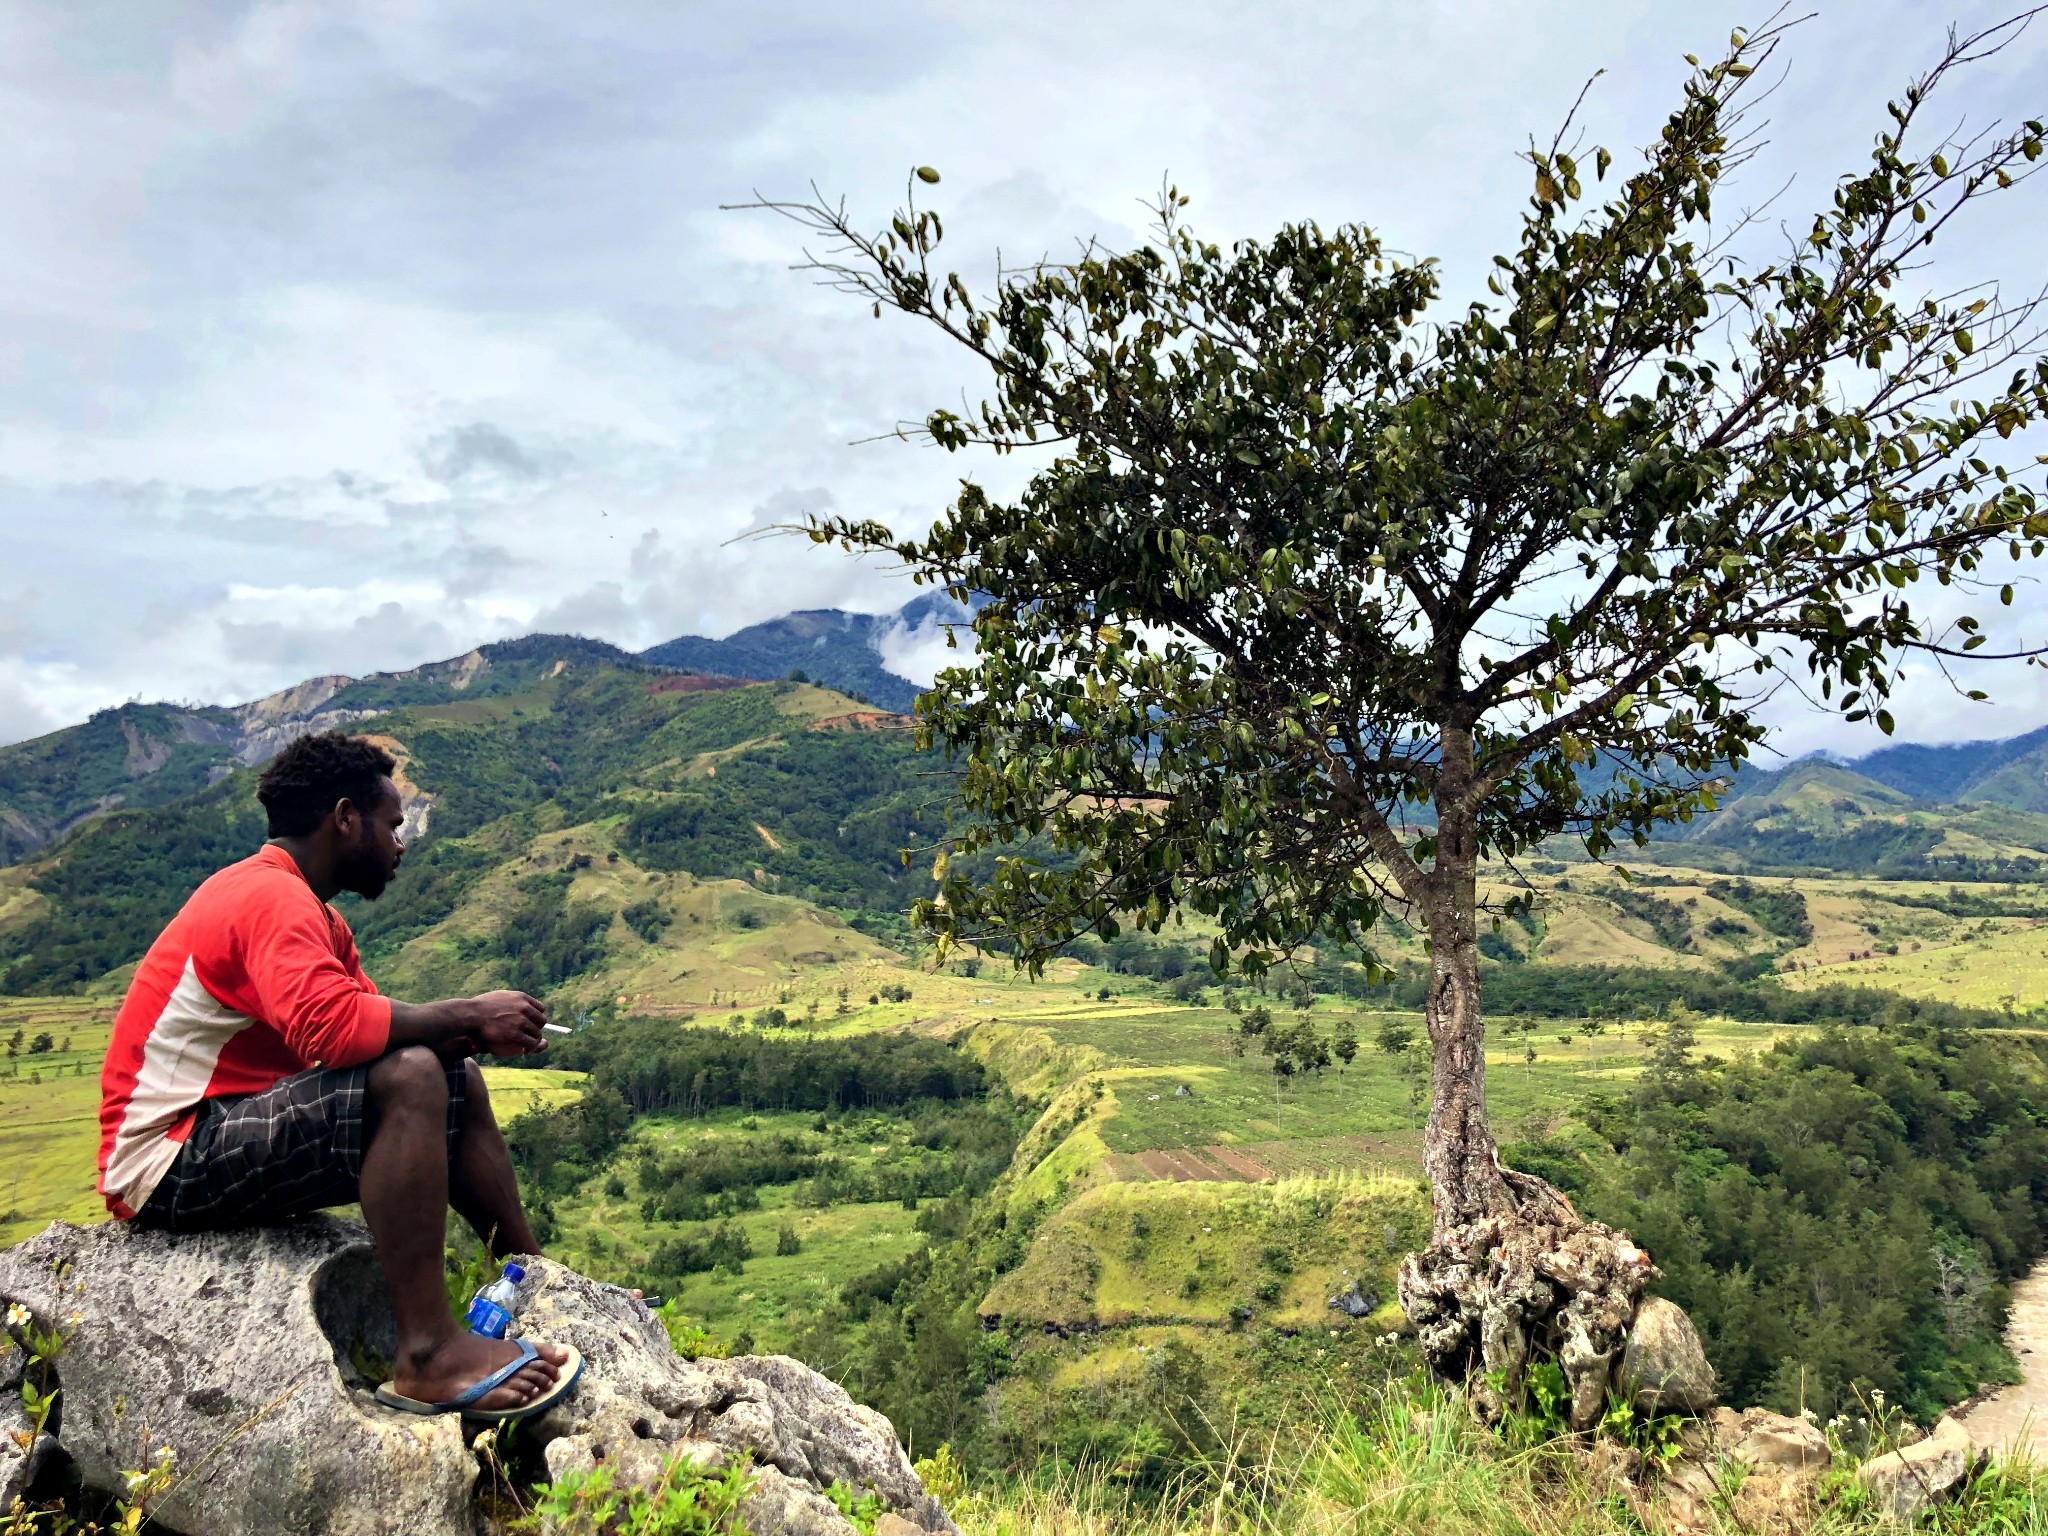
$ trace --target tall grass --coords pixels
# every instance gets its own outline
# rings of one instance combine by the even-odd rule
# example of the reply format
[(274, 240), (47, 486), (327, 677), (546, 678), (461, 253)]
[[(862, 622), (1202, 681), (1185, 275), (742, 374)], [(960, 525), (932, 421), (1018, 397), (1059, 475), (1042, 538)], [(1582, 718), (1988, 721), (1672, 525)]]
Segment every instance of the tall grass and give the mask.
[[(1643, 1536), (1646, 1527), (1624, 1493), (1594, 1480), (1583, 1455), (1566, 1440), (1521, 1447), (1477, 1421), (1463, 1397), (1397, 1381), (1358, 1407), (1332, 1407), (1300, 1444), (1237, 1439), (1217, 1463), (1194, 1470), (1163, 1497), (1143, 1497), (1107, 1469), (1064, 1469), (1044, 1479), (967, 1492), (948, 1501), (966, 1536)], [(2048, 1475), (2025, 1465), (1997, 1467), (1980, 1475), (1963, 1495), (1921, 1519), (1920, 1529), (1941, 1536), (2048, 1536)], [(1829, 1478), (1811, 1527), (1813, 1536), (1899, 1536), (1900, 1528), (1864, 1505), (1845, 1466)], [(1728, 1513), (1715, 1514), (1716, 1536), (1756, 1536)]]

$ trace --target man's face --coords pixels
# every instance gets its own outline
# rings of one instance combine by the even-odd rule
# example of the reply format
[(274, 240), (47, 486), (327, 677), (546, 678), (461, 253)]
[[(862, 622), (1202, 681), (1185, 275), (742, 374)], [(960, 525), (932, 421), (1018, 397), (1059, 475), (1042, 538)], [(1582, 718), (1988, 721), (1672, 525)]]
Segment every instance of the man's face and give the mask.
[(353, 814), (338, 818), (338, 828), (343, 834), (335, 871), (340, 887), (372, 901), (378, 897), (396, 873), (404, 850), (398, 835), (404, 818), (401, 798), (394, 783), (388, 777), (381, 780), (382, 796), (370, 808), (349, 807)]

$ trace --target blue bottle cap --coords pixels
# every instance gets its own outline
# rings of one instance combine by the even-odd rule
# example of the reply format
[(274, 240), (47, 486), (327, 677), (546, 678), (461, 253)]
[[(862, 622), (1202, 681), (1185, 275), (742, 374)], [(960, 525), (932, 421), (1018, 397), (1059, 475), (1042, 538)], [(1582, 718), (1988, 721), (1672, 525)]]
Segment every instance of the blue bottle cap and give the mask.
[(524, 1280), (526, 1272), (522, 1266), (515, 1262), (507, 1262), (503, 1267), (503, 1276), (516, 1284)]

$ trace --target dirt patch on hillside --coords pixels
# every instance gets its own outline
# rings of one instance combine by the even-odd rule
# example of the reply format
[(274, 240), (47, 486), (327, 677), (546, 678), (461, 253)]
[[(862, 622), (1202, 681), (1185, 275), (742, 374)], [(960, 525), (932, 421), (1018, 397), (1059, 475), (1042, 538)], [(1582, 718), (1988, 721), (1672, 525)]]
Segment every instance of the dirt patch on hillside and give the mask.
[(1203, 1154), (1209, 1162), (1228, 1170), (1238, 1178), (1250, 1182), (1265, 1182), (1273, 1177), (1273, 1171), (1262, 1163), (1238, 1149), (1223, 1145), (1213, 1145), (1203, 1149)]
[(664, 675), (649, 683), (646, 690), (651, 695), (724, 691), (745, 686), (748, 680), (718, 675), (687, 673)]
[(912, 717), (885, 711), (858, 710), (821, 718), (813, 722), (809, 729), (816, 731), (874, 731), (907, 729), (914, 725)]
[(1304, 1138), (1294, 1140), (1242, 1144), (1237, 1150), (1270, 1168), (1276, 1178), (1379, 1168), (1420, 1171), (1423, 1137), (1421, 1130)]
[(1245, 1159), (1229, 1155), (1226, 1148), (1210, 1147), (1199, 1149), (1156, 1149), (1133, 1154), (1115, 1154), (1107, 1161), (1113, 1176), (1122, 1181), (1166, 1180), (1176, 1182), (1256, 1182), (1268, 1177), (1264, 1170)]
[(1112, 1154), (1105, 1163), (1112, 1178), (1126, 1183), (1152, 1180), (1218, 1182), (1270, 1182), (1279, 1178), (1385, 1167), (1420, 1167), (1421, 1132), (1391, 1132), (1383, 1134), (1319, 1137), (1257, 1143), (1215, 1144), (1199, 1148), (1164, 1149)]

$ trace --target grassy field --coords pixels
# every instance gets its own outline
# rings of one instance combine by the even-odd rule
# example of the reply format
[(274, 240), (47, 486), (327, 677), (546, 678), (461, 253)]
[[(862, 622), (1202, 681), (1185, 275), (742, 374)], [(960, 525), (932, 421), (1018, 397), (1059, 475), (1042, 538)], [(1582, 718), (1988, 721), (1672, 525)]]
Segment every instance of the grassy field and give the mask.
[[(902, 1028), (992, 1041), (982, 1052), (1017, 1090), (1044, 1095), (1081, 1070), (1096, 1067), (1108, 1088), (1107, 1110), (1095, 1120), (1100, 1144), (1071, 1148), (1069, 1172), (1126, 1179), (1232, 1179), (1342, 1171), (1413, 1170), (1421, 1118), (1413, 1065), (1372, 1045), (1384, 1016), (1318, 1004), (1311, 1017), (1326, 1033), (1343, 1011), (1354, 1019), (1362, 1047), (1353, 1066), (1277, 1083), (1265, 1056), (1233, 1050), (1235, 1017), (1222, 1009), (1177, 1005), (1148, 984), (1064, 962), (1035, 983), (992, 964), (982, 976), (921, 973), (895, 958), (865, 951), (807, 970), (769, 991), (778, 965), (757, 949), (770, 975), (755, 999), (764, 1007), (787, 993), (792, 1016), (817, 1001), (819, 1034)], [(0, 998), (0, 1041), (21, 1029), (21, 1054), (0, 1064), (0, 1242), (15, 1242), (51, 1219), (94, 1220), (102, 1208), (92, 1186), (97, 1137), (98, 1073), (115, 999), (95, 998)], [(1590, 1085), (1635, 1071), (1649, 1047), (1645, 1026), (1622, 1024), (1596, 1037), (1566, 1026), (1526, 1035), (1497, 1032), (1489, 1050), (1491, 1100), (1504, 1128), (1559, 1112)], [(555, 1107), (574, 1099), (581, 1075), (552, 1069), (489, 1068), (487, 1073), (503, 1120), (535, 1105)], [(1702, 1021), (1701, 1048), (1724, 1054), (1768, 1043), (1770, 1028)], [(910, 1242), (908, 1222), (873, 1211), (857, 1226), (893, 1255)], [(678, 1009), (677, 1025), (734, 1023), (731, 1008)], [(910, 1000), (870, 1005), (865, 999), (893, 981), (911, 987)], [(31, 1055), (28, 1047), (45, 1032), (58, 1048)], [(1235, 1157), (1217, 1160), (1209, 1148), (1231, 1148)], [(848, 1013), (838, 1015), (840, 988), (847, 989)]]
[[(1354, 1063), (1282, 1081), (1224, 1008), (1174, 1002), (1159, 985), (1061, 960), (1033, 982), (994, 959), (933, 974), (804, 904), (731, 882), (654, 875), (586, 856), (578, 832), (536, 838), (523, 873), (566, 868), (614, 906), (645, 893), (674, 915), (662, 943), (622, 949), (604, 982), (621, 1011), (671, 1017), (678, 1027), (740, 1024), (773, 1005), (822, 1034), (904, 1028), (963, 1040), (1014, 1091), (1041, 1099), (1078, 1093), (1012, 1200), (1047, 1210), (1045, 1257), (1025, 1266), (1004, 1305), (1055, 1320), (1076, 1294), (1061, 1263), (1105, 1240), (1096, 1227), (1120, 1200), (1158, 1200), (1163, 1221), (1253, 1181), (1278, 1188), (1311, 1176), (1409, 1180), (1418, 1172), (1425, 1068), (1415, 1051), (1386, 1052), (1375, 1041), (1389, 1022), (1420, 1035), (1420, 1019), (1319, 1001), (1308, 1017), (1325, 1036), (1347, 1019), (1361, 1044)], [(1801, 896), (1812, 930), (1802, 942), (1766, 934), (1703, 875), (1664, 873), (1640, 886), (1693, 926), (1693, 950), (1656, 950), (1648, 922), (1610, 903), (1615, 874), (1576, 866), (1545, 877), (1537, 918), (1502, 933), (1542, 959), (1705, 965), (1727, 954), (1767, 948), (1796, 988), (1843, 980), (1988, 1007), (2048, 1002), (2048, 907), (2034, 915), (2031, 889), (1976, 888), (2009, 915), (1961, 918), (1919, 903), (1950, 900), (1942, 884), (1756, 880)], [(0, 1041), (22, 1030), (21, 1054), (0, 1065), (0, 1244), (17, 1240), (53, 1217), (93, 1220), (98, 1068), (114, 997), (0, 1000)], [(851, 1279), (922, 1244), (913, 1213), (894, 1203), (797, 1210), (789, 1188), (766, 1188), (761, 1209), (737, 1215), (756, 1253), (739, 1276), (696, 1274), (672, 1287), (688, 1308), (725, 1332), (783, 1345), (791, 1323)], [(1588, 1092), (1626, 1082), (1653, 1048), (1659, 1026), (1648, 1020), (1490, 1028), (1488, 1097), (1503, 1141), (1547, 1130)], [(635, 1273), (676, 1225), (643, 1219), (639, 1192), (613, 1196), (599, 1179), (558, 1205), (564, 1254), (600, 1273)], [(1181, 1314), (1181, 1271), (1137, 1266), (1085, 1299), (1133, 1322)], [(569, 1103), (580, 1089), (575, 1072), (489, 1068), (500, 1117)], [(1699, 1051), (1726, 1057), (1767, 1047), (1779, 1029), (1705, 1018), (1696, 1022)], [(724, 1122), (650, 1119), (634, 1133), (655, 1145), (731, 1131)], [(425, 981), (445, 962), (410, 950), (391, 979)], [(1319, 1257), (1301, 1265), (1304, 1298), (1339, 1274)], [(891, 1132), (877, 1125), (868, 1150), (840, 1149), (856, 1160), (889, 1157)], [(1241, 1275), (1217, 1286), (1213, 1302), (1264, 1282)], [(799, 1254), (774, 1253), (785, 1221), (798, 1232)], [(1279, 997), (1266, 997), (1279, 1025), (1296, 1017)], [(1156, 1194), (1100, 1193), (1115, 1186), (1158, 1187)], [(890, 986), (908, 987), (907, 1000), (878, 1000)], [(55, 1049), (27, 1054), (44, 1032)]]
[[(0, 1061), (0, 1247), (16, 1242), (53, 1219), (95, 1220), (105, 1213), (94, 1187), (98, 1138), (99, 1070), (110, 1030), (112, 1009), (105, 1000), (65, 998), (0, 998), (0, 1042), (22, 1033), (18, 1052)], [(37, 1036), (47, 1033), (59, 1049), (30, 1053)]]
[(1174, 1324), (1224, 1329), (1240, 1316), (1258, 1315), (1287, 1328), (1333, 1324), (1329, 1298), (1355, 1281), (1372, 1315), (1364, 1320), (1383, 1329), (1394, 1325), (1393, 1274), (1400, 1257), (1427, 1236), (1428, 1203), (1415, 1179), (1337, 1175), (1291, 1179), (1257, 1189), (1242, 1183), (1108, 1183), (1092, 1189), (1061, 1210), (1034, 1240), (1022, 1265), (1001, 1277), (980, 1310), (1026, 1328), (1052, 1324), (1068, 1330)]
[(1905, 948), (1897, 955), (1876, 951), (1866, 958), (1793, 974), (1785, 979), (1795, 988), (1837, 982), (1864, 985), (1915, 997), (1930, 998), (1973, 1007), (2027, 1011), (2048, 1008), (2048, 921), (2037, 919), (1983, 919), (1971, 924), (1960, 941), (1938, 947)]
[[(1003, 1016), (989, 1030), (1004, 1042), (986, 1053), (1000, 1075), (1013, 1076), (1009, 1058), (1036, 1047), (1050, 1059), (1094, 1061), (1117, 1106), (1101, 1132), (1107, 1151), (1124, 1159), (1153, 1151), (1221, 1146), (1254, 1156), (1263, 1144), (1316, 1143), (1312, 1161), (1268, 1172), (1370, 1169), (1400, 1158), (1389, 1150), (1407, 1145), (1424, 1121), (1413, 1055), (1386, 1053), (1374, 1044), (1383, 1023), (1393, 1020), (1421, 1036), (1420, 1015), (1365, 1012), (1322, 1001), (1307, 1016), (1326, 1037), (1341, 1017), (1352, 1020), (1361, 1045), (1355, 1063), (1281, 1081), (1255, 1046), (1240, 1050), (1236, 1016), (1219, 1007), (1193, 1009), (1139, 993), (1098, 1002), (1085, 982), (1045, 989), (1044, 1001), (1015, 1013), (998, 1003)], [(1505, 1130), (1524, 1118), (1550, 1116), (1573, 1102), (1590, 1087), (1640, 1071), (1659, 1027), (1647, 1021), (1588, 1027), (1566, 1021), (1523, 1032), (1498, 1023), (1489, 1030), (1489, 1102)], [(1695, 1026), (1700, 1051), (1726, 1056), (1766, 1047), (1780, 1027), (1701, 1019)], [(1283, 1007), (1275, 1018), (1286, 1023), (1295, 1015)], [(1358, 1143), (1350, 1155), (1339, 1145), (1348, 1139)]]

